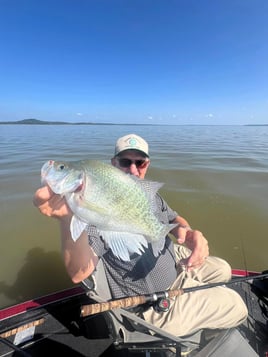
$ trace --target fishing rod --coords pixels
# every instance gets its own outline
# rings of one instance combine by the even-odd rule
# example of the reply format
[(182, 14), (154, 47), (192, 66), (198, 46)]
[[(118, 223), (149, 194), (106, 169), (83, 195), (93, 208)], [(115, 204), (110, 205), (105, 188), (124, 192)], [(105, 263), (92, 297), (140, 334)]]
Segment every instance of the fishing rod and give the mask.
[(214, 287), (223, 286), (227, 286), (233, 284), (250, 280), (262, 279), (268, 277), (268, 271), (264, 271), (266, 272), (260, 274), (232, 279), (230, 282), (221, 282), (211, 283), (203, 285), (181, 289), (168, 290), (155, 293), (135, 296), (104, 302), (92, 304), (84, 305), (81, 308), (81, 316), (84, 317), (98, 313), (110, 310), (117, 308), (123, 308), (132, 307), (143, 304), (149, 302), (155, 302), (160, 299), (166, 299), (175, 297), (187, 293), (195, 291), (208, 289)]

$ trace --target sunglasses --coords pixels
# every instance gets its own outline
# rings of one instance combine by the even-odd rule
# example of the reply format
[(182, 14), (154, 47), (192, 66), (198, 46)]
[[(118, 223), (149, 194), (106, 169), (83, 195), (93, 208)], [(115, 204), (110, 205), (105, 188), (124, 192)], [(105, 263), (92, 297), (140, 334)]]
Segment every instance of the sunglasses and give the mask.
[(144, 168), (146, 165), (148, 161), (144, 159), (134, 160), (133, 160), (126, 158), (118, 158), (119, 165), (124, 168), (128, 168), (132, 165), (130, 164), (136, 164), (134, 165), (138, 168)]

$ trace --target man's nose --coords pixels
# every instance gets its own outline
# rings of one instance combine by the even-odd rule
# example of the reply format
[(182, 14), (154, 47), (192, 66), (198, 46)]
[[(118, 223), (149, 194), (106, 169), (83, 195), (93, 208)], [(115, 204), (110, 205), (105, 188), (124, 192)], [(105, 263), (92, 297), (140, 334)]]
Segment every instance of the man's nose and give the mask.
[(139, 176), (139, 173), (137, 168), (135, 164), (136, 163), (131, 163), (130, 168), (129, 166), (129, 170), (132, 175)]

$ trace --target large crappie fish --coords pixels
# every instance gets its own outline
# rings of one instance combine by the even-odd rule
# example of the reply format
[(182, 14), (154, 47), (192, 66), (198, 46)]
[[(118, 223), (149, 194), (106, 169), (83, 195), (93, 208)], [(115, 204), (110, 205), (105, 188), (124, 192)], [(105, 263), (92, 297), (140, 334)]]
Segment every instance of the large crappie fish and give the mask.
[(165, 242), (165, 237), (170, 230), (176, 226), (172, 224), (163, 225), (154, 214), (156, 202), (155, 195), (162, 184), (140, 179), (124, 173), (118, 169), (102, 162), (91, 160), (86, 160), (74, 162), (58, 162), (50, 160), (44, 164), (41, 170), (41, 179), (43, 184), (47, 184), (54, 193), (63, 195), (73, 213), (70, 229), (73, 240), (76, 241), (88, 224), (96, 226), (100, 234), (111, 249), (114, 255), (123, 260), (129, 260), (132, 253), (142, 254), (144, 247), (148, 247), (148, 242), (152, 244), (152, 248), (155, 256), (162, 250)]

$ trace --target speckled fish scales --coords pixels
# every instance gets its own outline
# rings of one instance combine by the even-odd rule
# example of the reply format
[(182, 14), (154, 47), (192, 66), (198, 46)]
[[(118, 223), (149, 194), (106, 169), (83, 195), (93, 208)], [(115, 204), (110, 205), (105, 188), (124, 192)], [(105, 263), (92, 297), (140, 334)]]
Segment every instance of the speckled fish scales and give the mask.
[(89, 225), (94, 225), (113, 252), (119, 259), (129, 260), (132, 253), (142, 254), (151, 242), (153, 251), (156, 256), (162, 250), (166, 235), (175, 225), (169, 224), (165, 225), (160, 222), (155, 215), (156, 205), (155, 194), (163, 184), (140, 179), (126, 174), (114, 167), (102, 162), (91, 160), (85, 160), (73, 162), (58, 162), (51, 160), (44, 164), (41, 170), (41, 177), (42, 183), (46, 184), (56, 193), (65, 196), (67, 202), (74, 215), (73, 216), (70, 228), (73, 240), (76, 241), (80, 236), (83, 230)]

